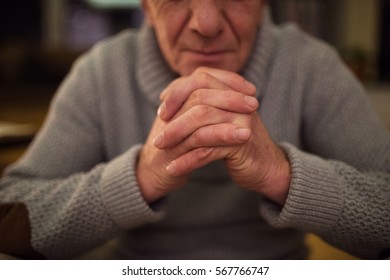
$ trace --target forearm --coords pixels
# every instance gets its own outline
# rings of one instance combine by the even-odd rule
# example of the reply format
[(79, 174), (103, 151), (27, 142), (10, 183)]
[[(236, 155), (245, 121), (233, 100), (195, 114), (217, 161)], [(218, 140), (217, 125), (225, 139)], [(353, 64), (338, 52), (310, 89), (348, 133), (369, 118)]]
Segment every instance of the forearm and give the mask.
[[(21, 174), (15, 175), (9, 174), (2, 180), (1, 187), (2, 205), (13, 205), (14, 211), (18, 211), (17, 205), (21, 205), (25, 209), (17, 214), (20, 218), (16, 220), (10, 220), (7, 215), (2, 218), (2, 226), (6, 233), (11, 228), (24, 232), (23, 235), (30, 236), (29, 245), (36, 251), (48, 258), (65, 258), (74, 256), (105, 240), (98, 240), (98, 238), (109, 238), (117, 229), (114, 222), (110, 220), (101, 199), (99, 201), (96, 179), (100, 178), (101, 168), (97, 168), (88, 174), (78, 174), (65, 179), (25, 178)], [(11, 243), (17, 244), (21, 242), (20, 236), (14, 236)], [(8, 248), (10, 254), (17, 254), (13, 248)], [(29, 224), (29, 228), (20, 224)], [(101, 236), (97, 237), (97, 231)], [(101, 224), (96, 223), (100, 220)]]
[(291, 188), (286, 203), (283, 208), (271, 203), (264, 203), (262, 209), (264, 216), (276, 227), (290, 227), (317, 234), (334, 245), (351, 253), (364, 258), (379, 258), (382, 251), (390, 245), (390, 228), (389, 189), (390, 175), (384, 171), (376, 173), (368, 173), (360, 172), (347, 164), (337, 161), (325, 160), (313, 155), (302, 152), (289, 145), (283, 145), (288, 152), (292, 168), (292, 175)]
[[(104, 242), (116, 234), (122, 228), (129, 228), (158, 219), (159, 215), (153, 212), (144, 201), (140, 194), (134, 174), (134, 161), (138, 151), (138, 146), (134, 148), (121, 156), (106, 164), (99, 165), (88, 172), (72, 175), (66, 178), (52, 179), (25, 177), (15, 167), (1, 182), (0, 192), (2, 199), (2, 204), (7, 203), (23, 205), (26, 211), (20, 213), (24, 219), (7, 221), (7, 216), (2, 217), (1, 226), (5, 232), (10, 228), (30, 230), (24, 234), (31, 237), (31, 243), (26, 245), (33, 247), (35, 251), (48, 258), (68, 258), (84, 252)], [(30, 227), (17, 225), (19, 221), (28, 223)], [(15, 253), (9, 248), (9, 254)], [(14, 240), (16, 245), (20, 242), (18, 240)]]

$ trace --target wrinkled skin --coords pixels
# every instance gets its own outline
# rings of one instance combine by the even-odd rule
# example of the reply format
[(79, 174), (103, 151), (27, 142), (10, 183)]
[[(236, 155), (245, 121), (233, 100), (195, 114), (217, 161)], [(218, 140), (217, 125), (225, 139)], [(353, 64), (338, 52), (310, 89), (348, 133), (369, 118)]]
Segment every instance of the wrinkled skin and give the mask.
[[(259, 104), (255, 97), (256, 88), (237, 73), (243, 68), (251, 50), (259, 24), (264, 1), (253, 0), (144, 0), (143, 4), (148, 22), (154, 29), (164, 56), (171, 68), (182, 76), (170, 84), (161, 94), (161, 102), (156, 119), (140, 155), (137, 167), (137, 175), (141, 191), (146, 201), (150, 203), (183, 186), (191, 173), (197, 169), (217, 160), (223, 160), (232, 179), (240, 187), (257, 192), (282, 205), (286, 199), (290, 182), (290, 165), (283, 151), (273, 142), (257, 112)], [(235, 9), (246, 13), (232, 13)], [(176, 12), (174, 17), (170, 8)], [(229, 51), (221, 50), (227, 46)], [(173, 25), (173, 30), (168, 29)]]

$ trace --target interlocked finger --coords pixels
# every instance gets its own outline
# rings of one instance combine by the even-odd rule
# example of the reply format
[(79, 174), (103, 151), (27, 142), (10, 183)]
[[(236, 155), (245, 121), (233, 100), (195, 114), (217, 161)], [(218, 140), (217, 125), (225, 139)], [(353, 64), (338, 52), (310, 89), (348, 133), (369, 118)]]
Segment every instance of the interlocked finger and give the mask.
[[(239, 114), (230, 112), (213, 107), (202, 105), (196, 105), (179, 117), (168, 123), (160, 135), (156, 136), (153, 142), (155, 146), (160, 149), (168, 149), (177, 145), (201, 128), (212, 125), (225, 124), (237, 125), (243, 127), (250, 127), (248, 121), (250, 118), (250, 114)], [(202, 131), (208, 131), (207, 129)], [(197, 133), (202, 133), (198, 131)]]
[(159, 115), (163, 120), (168, 121), (177, 113), (193, 92), (200, 89), (229, 90), (237, 91), (250, 96), (254, 96), (256, 92), (256, 88), (242, 77), (238, 74), (222, 70), (206, 68), (207, 67), (201, 67), (194, 72), (191, 76), (183, 77), (176, 80), (168, 86), (166, 90), (165, 89), (161, 95), (162, 104), (159, 109)]

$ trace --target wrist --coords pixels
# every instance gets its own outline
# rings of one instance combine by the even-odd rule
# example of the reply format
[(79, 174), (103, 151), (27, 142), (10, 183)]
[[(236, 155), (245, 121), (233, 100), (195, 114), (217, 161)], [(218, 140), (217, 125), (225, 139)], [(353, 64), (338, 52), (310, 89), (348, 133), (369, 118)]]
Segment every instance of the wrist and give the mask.
[(156, 184), (151, 180), (152, 176), (151, 174), (148, 174), (147, 168), (142, 168), (141, 163), (138, 163), (137, 166), (137, 171), (136, 171), (138, 183), (139, 188), (142, 196), (147, 203), (150, 204), (156, 201), (164, 196), (164, 195), (159, 189), (155, 187)]
[(285, 204), (289, 192), (291, 181), (291, 167), (290, 163), (285, 154), (282, 150), (280, 150), (281, 156), (280, 154), (280, 159), (277, 165), (275, 165), (273, 172), (270, 173), (273, 174), (269, 177), (270, 179), (266, 187), (261, 190), (262, 194), (269, 199), (281, 205)]

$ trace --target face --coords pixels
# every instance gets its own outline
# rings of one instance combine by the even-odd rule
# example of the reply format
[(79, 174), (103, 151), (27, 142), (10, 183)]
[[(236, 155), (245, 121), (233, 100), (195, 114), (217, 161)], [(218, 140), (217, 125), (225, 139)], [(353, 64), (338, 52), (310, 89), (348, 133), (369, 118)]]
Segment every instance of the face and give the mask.
[(143, 7), (147, 21), (155, 30), (159, 45), (166, 60), (172, 69), (180, 75), (189, 75), (198, 67), (205, 66), (237, 72), (243, 68), (250, 54), (261, 19), (265, 0), (143, 0)]

